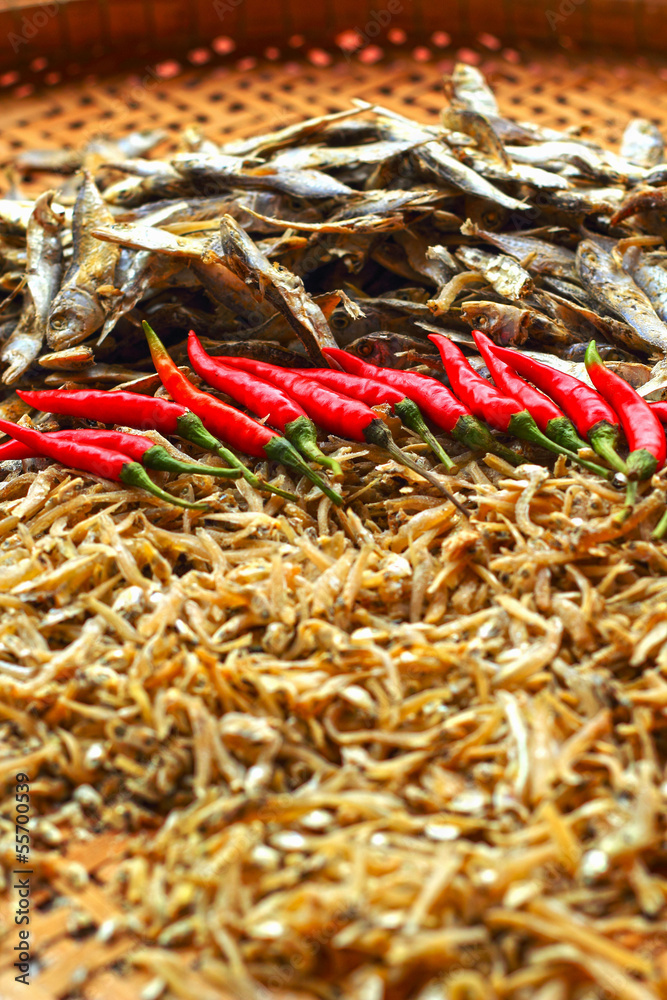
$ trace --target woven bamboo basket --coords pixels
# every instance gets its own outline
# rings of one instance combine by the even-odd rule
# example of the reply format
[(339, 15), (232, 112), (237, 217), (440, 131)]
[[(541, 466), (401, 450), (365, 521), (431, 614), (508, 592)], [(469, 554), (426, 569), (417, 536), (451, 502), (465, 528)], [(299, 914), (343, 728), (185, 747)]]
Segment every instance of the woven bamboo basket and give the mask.
[[(630, 117), (640, 115), (667, 126), (667, 1), (649, 0), (464, 0), (446, 5), (426, 0), (389, 0), (385, 5), (346, 0), (307, 4), (301, 0), (67, 0), (39, 5), (21, 0), (0, 0), (0, 160), (7, 162), (20, 148), (77, 147), (89, 135), (158, 127), (174, 138), (185, 122), (197, 124), (215, 140), (278, 128), (309, 116), (345, 109), (353, 97), (362, 97), (426, 121), (436, 121), (442, 102), (441, 77), (460, 59), (477, 65), (488, 75), (506, 115), (563, 128), (583, 125), (592, 138), (614, 145)], [(109, 888), (128, 839), (123, 833), (102, 832), (91, 841), (64, 843), (57, 851), (86, 870), (88, 882), (80, 891), (59, 875), (34, 895), (32, 929), (41, 971), (28, 991), (15, 983), (12, 953), (0, 954), (0, 999), (7, 1000), (29, 995), (31, 1000), (136, 1000), (151, 980), (149, 961), (127, 962), (140, 949), (149, 953), (151, 948), (126, 931), (109, 940), (93, 932), (122, 916)], [(180, 968), (165, 996), (231, 997), (200, 974), (196, 948), (171, 948)], [(0, 900), (0, 922), (8, 927), (13, 919), (8, 899)], [(270, 995), (290, 1000), (297, 995), (280, 991)], [(171, 148), (168, 138), (157, 154)]]

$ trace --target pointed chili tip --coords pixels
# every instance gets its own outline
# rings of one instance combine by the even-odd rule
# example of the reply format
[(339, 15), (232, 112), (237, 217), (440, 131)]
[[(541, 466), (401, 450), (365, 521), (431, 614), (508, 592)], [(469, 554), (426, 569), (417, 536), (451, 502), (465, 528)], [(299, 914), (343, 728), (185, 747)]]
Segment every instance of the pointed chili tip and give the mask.
[(596, 366), (603, 366), (603, 361), (597, 349), (595, 340), (592, 340), (587, 347), (584, 360), (587, 371)]
[(155, 332), (147, 321), (143, 319), (142, 323), (142, 327), (145, 334), (148, 339), (154, 338), (159, 340)]

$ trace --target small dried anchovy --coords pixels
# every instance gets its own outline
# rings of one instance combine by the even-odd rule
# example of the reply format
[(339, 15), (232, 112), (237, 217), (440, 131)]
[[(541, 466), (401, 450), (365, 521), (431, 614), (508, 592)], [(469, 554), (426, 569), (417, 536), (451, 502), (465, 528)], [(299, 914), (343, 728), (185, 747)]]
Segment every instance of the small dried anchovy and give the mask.
[[(342, 470), (335, 483), (348, 502), (341, 510), (287, 469), (270, 481), (300, 502), (265, 496), (243, 479), (216, 494), (206, 473), (176, 478), (169, 491), (211, 509), (185, 514), (131, 488), (34, 461), (3, 464), (0, 486), (0, 767), (6, 801), (14, 801), (16, 774), (27, 773), (31, 787), (30, 863), (41, 907), (61, 925), (41, 957), (59, 976), (58, 949), (70, 936), (78, 957), (62, 988), (99, 994), (102, 950), (113, 939), (113, 966), (126, 995), (377, 1000), (586, 1000), (603, 996), (653, 1000), (664, 995), (666, 892), (664, 861), (667, 547), (650, 538), (665, 509), (666, 473), (639, 484), (637, 502), (623, 521), (624, 491), (557, 458), (554, 468), (508, 462), (453, 446), (457, 472), (446, 481), (472, 512), (468, 522), (416, 474), (370, 446), (330, 438), (320, 446)], [(55, 417), (29, 413), (13, 389), (49, 385), (160, 392), (139, 331), (144, 320), (160, 330), (178, 364), (187, 364), (184, 335), (195, 326), (207, 352), (312, 368), (318, 349), (331, 342), (379, 364), (439, 371), (429, 333), (445, 333), (470, 352), (471, 328), (584, 379), (584, 344), (594, 337), (607, 364), (629, 373), (649, 396), (667, 384), (660, 346), (664, 319), (662, 141), (644, 122), (627, 133), (620, 157), (582, 139), (505, 118), (479, 71), (459, 64), (446, 84), (452, 113), (432, 127), (368, 104), (220, 146), (187, 128), (175, 155), (149, 160), (154, 134), (95, 141), (79, 151), (23, 152), (16, 168), (69, 174), (60, 190), (33, 200), (0, 199), (4, 418), (56, 430)], [(13, 816), (0, 816), (0, 873), (7, 888), (15, 865)], [(417, 457), (426, 449), (387, 414), (393, 435)], [(199, 456), (149, 430), (149, 439), (183, 461)], [(88, 882), (105, 904), (81, 913)]]

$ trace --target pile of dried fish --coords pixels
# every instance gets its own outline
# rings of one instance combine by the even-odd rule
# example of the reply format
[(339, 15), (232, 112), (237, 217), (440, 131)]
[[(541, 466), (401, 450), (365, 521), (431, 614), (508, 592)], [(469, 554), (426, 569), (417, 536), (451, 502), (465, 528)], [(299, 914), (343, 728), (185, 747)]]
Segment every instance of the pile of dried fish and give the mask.
[[(242, 478), (216, 492), (209, 511), (179, 511), (148, 495), (36, 460), (5, 466), (0, 487), (0, 888), (9, 900), (15, 860), (12, 788), (17, 771), (31, 776), (33, 891), (56, 910), (90, 883), (87, 866), (66, 857), (70, 844), (115, 831), (124, 853), (106, 894), (113, 917), (93, 914), (72, 922), (77, 963), (68, 980), (48, 937), (34, 940), (34, 983), (56, 971), (58, 997), (105, 995), (94, 981), (107, 953), (129, 996), (258, 1000), (665, 1000), (667, 936), (666, 800), (667, 547), (649, 538), (667, 496), (664, 470), (621, 521), (624, 490), (566, 465), (539, 466), (527, 445), (522, 466), (453, 446), (457, 469), (446, 482), (472, 513), (468, 521), (419, 476), (374, 448), (329, 436), (319, 445), (341, 468), (342, 508), (285, 469), (255, 462), (255, 472), (299, 498), (267, 497)], [(194, 327), (208, 351), (304, 367), (323, 364), (321, 348), (337, 345), (384, 366), (442, 368), (428, 333), (445, 333), (481, 368), (470, 327), (587, 380), (582, 354), (593, 338), (607, 362), (653, 400), (667, 387), (667, 172), (661, 139), (649, 123), (631, 123), (618, 156), (579, 136), (505, 120), (480, 74), (460, 65), (448, 82), (450, 103), (438, 128), (368, 105), (220, 147), (189, 129), (171, 157), (144, 159), (159, 136), (138, 136), (65, 154), (22, 154), (15, 170), (70, 174), (32, 202), (15, 190), (0, 201), (5, 397), (0, 415), (54, 430), (55, 417), (29, 415), (13, 388), (95, 386), (161, 393), (140, 330), (144, 319), (161, 332), (179, 364), (187, 364), (185, 334)], [(194, 503), (211, 498), (211, 476), (180, 475), (168, 489)], [(401, 446), (419, 457), (428, 447), (387, 418)], [(150, 439), (180, 460), (193, 457), (151, 430)], [(0, 958), (0, 992), (14, 987), (10, 962)]]
[[(344, 491), (359, 498), (342, 510), (323, 497), (312, 514), (239, 484), (247, 511), (229, 490), (221, 510), (194, 533), (188, 518), (150, 498), (142, 511), (132, 490), (83, 485), (57, 465), (4, 481), (0, 586), (0, 737), (3, 782), (22, 770), (32, 777), (31, 861), (35, 890), (75, 900), (88, 882), (86, 840), (108, 830), (120, 832), (125, 853), (108, 892), (109, 905), (85, 920), (89, 936), (75, 945), (77, 989), (95, 975), (103, 940), (116, 961), (123, 954), (132, 996), (318, 1000), (388, 998), (417, 1000), (617, 997), (654, 1000), (664, 996), (667, 881), (664, 864), (667, 563), (665, 548), (649, 541), (647, 527), (667, 487), (643, 500), (623, 526), (614, 519), (620, 496), (598, 478), (528, 465), (516, 470), (499, 459), (468, 463), (453, 485), (478, 503), (479, 517), (465, 524), (451, 504), (425, 494), (417, 477), (397, 495), (396, 468), (373, 472), (373, 455), (347, 455)], [(0, 820), (0, 854), (11, 893), (15, 833), (7, 795)], [(36, 956), (59, 975), (58, 948), (35, 932)], [(83, 839), (76, 863), (60, 853)], [(194, 477), (195, 497), (204, 495), (205, 477)]]
[(143, 318), (177, 342), (190, 326), (215, 343), (219, 352), (243, 348), (265, 361), (297, 354), (302, 364), (323, 363), (319, 348), (336, 344), (401, 366), (426, 356), (435, 362), (423, 324), (471, 346), (470, 326), (480, 328), (497, 341), (556, 356), (579, 374), (583, 344), (594, 337), (648, 394), (667, 385), (663, 360), (667, 345), (666, 165), (661, 137), (650, 123), (631, 122), (619, 156), (580, 136), (502, 118), (491, 92), (477, 70), (460, 64), (448, 82), (450, 103), (439, 126), (427, 126), (368, 103), (259, 136), (218, 145), (187, 128), (176, 152), (163, 158), (145, 158), (160, 134), (135, 135), (118, 144), (93, 142), (78, 154), (22, 154), (14, 165), (17, 172), (73, 171), (64, 183), (30, 202), (15, 187), (0, 203), (4, 383), (8, 385), (39, 381), (114, 384), (138, 380), (146, 371), (146, 353), (137, 331)]

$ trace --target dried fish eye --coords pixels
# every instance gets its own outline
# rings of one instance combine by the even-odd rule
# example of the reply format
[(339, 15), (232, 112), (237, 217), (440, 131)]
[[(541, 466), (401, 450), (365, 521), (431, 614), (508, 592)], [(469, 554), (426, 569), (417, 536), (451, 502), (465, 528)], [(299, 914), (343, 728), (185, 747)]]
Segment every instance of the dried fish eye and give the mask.
[(338, 314), (334, 313), (329, 319), (329, 323), (332, 328), (339, 331), (345, 330), (349, 324), (349, 318), (344, 314)]

